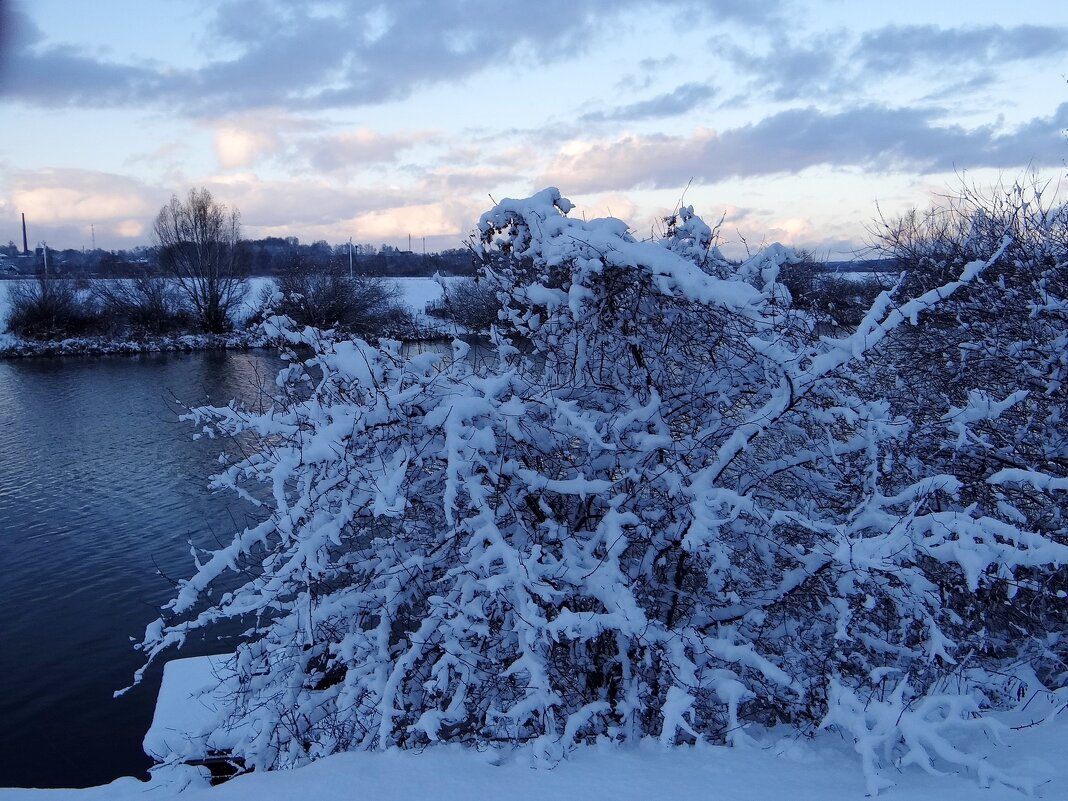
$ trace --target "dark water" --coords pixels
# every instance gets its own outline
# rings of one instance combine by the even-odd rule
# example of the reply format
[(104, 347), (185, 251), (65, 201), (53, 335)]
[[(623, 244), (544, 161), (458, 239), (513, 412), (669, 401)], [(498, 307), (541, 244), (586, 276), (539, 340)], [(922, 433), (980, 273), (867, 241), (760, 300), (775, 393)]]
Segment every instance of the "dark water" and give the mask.
[[(139, 744), (150, 722), (161, 670), (157, 668), (143, 684), (117, 700), (112, 692), (127, 685), (141, 660), (131, 646), (170, 595), (171, 586), (157, 571), (182, 578), (191, 572), (189, 540), (204, 548), (229, 535), (251, 510), (229, 496), (212, 494), (205, 486), (223, 444), (217, 441), (191, 441), (191, 424), (178, 422), (173, 396), (188, 404), (223, 403), (234, 396), (253, 402), (259, 381), (272, 377), (281, 363), (268, 351), (12, 360), (0, 362), (0, 786), (88, 786), (143, 772), (150, 765)], [(200, 642), (184, 648), (178, 656), (226, 651), (226, 643)]]

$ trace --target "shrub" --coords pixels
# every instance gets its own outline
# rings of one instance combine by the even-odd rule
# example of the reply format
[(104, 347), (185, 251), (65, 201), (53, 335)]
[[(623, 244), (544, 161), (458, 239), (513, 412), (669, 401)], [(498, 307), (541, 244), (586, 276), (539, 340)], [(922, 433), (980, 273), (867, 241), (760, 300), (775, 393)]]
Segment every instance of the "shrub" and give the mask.
[(175, 283), (160, 276), (154, 276), (146, 273), (130, 279), (101, 280), (93, 283), (92, 291), (103, 317), (102, 323), (114, 334), (137, 335), (159, 335), (192, 330), (196, 323), (194, 316), (183, 301), (183, 297)]
[(784, 266), (780, 278), (783, 284), (789, 289), (794, 307), (811, 313), (817, 324), (824, 328), (853, 330), (861, 321), (864, 314), (878, 295), (886, 288), (884, 281), (875, 276), (855, 277), (845, 277), (828, 272), (824, 265), (815, 261), (809, 254), (799, 254), (798, 261)]
[(32, 339), (55, 339), (90, 335), (100, 333), (100, 316), (98, 307), (89, 293), (80, 288), (75, 280), (40, 276), (33, 280), (12, 282), (9, 291), (10, 310), (6, 327), (13, 334)]
[[(988, 533), (990, 543), (1011, 543), (1018, 529), (1063, 545), (1068, 543), (1068, 522), (1063, 495), (1068, 488), (1068, 431), (1064, 416), (1068, 399), (1068, 207), (1035, 178), (983, 192), (965, 187), (959, 196), (921, 214), (913, 212), (884, 227), (876, 244), (905, 275), (892, 294), (897, 302), (917, 291), (929, 291), (947, 276), (959, 275), (994, 252), (999, 257), (975, 280), (961, 286), (937, 306), (887, 338), (873, 355), (875, 370), (870, 391), (885, 399), (894, 413), (908, 418), (909, 426), (889, 455), (901, 476), (952, 474), (959, 483), (958, 503), (978, 514), (1011, 523), (1010, 527)], [(959, 671), (990, 658), (1018, 659), (1029, 664), (1041, 680), (1057, 687), (1068, 683), (1068, 640), (1056, 633), (1068, 630), (1068, 569), (1036, 566), (1007, 569), (979, 562), (969, 577), (970, 587), (953, 589), (950, 602), (964, 621), (984, 620), (981, 630), (955, 624), (945, 631), (963, 657)], [(966, 552), (978, 547), (966, 542), (954, 545)]]
[[(257, 415), (229, 407), (197, 409), (191, 418), (214, 433), (258, 438), (247, 457), (215, 476), (215, 486), (268, 498), (267, 516), (206, 558), (148, 630), (141, 646), (151, 659), (214, 620), (255, 617), (258, 625), (230, 662), (237, 680), (215, 723), (250, 767), (291, 767), (340, 750), (422, 746), (439, 741), (470, 744), (526, 742), (554, 760), (581, 742), (658, 737), (664, 744), (747, 740), (744, 725), (788, 723), (806, 732), (832, 725), (855, 738), (873, 794), (884, 784), (879, 770), (895, 760), (976, 768), (976, 761), (950, 742), (956, 731), (986, 727), (973, 713), (1035, 649), (1061, 659), (1058, 565), (1068, 561), (1063, 517), (1049, 517), (1053, 493), (1065, 490), (1064, 455), (986, 476), (999, 503), (973, 505), (967, 466), (904, 451), (908, 409), (875, 394), (869, 355), (899, 329), (977, 281), (1001, 252), (965, 267), (958, 279), (897, 303), (883, 292), (848, 337), (817, 338), (810, 315), (790, 308), (778, 276), (796, 256), (780, 245), (733, 265), (674, 230), (663, 242), (637, 242), (618, 219), (571, 220), (569, 202), (549, 188), (529, 199), (504, 201), (482, 217), (478, 232), (488, 257), (509, 256), (484, 276), (506, 300), (495, 360), (472, 365), (459, 341), (450, 359), (426, 353), (405, 360), (396, 343), (336, 342), (267, 322), (294, 344), (318, 346), (315, 354), (280, 373), (281, 406)], [(964, 409), (947, 409), (945, 429), (980, 453), (987, 445), (972, 438), (1007, 408), (1002, 384)], [(990, 641), (982, 597), (1001, 597), (1011, 587), (1027, 592), (1038, 613), (1019, 616), (1019, 637)], [(211, 731), (173, 755), (204, 753)], [(1013, 783), (1013, 776), (984, 766), (983, 777)], [(1066, 308), (1060, 295), (1046, 298), (1057, 316)], [(690, 216), (689, 232), (708, 228)]]
[(277, 290), (282, 296), (281, 301), (274, 304), (273, 312), (289, 317), (296, 325), (335, 330), (339, 333), (371, 338), (392, 334), (413, 327), (410, 314), (400, 301), (401, 293), (395, 283), (382, 278), (361, 276), (349, 277), (346, 268), (325, 260), (315, 260), (303, 255), (297, 255), (291, 259), (278, 280)]
[(490, 285), (488, 281), (472, 278), (465, 278), (444, 283), (443, 298), (427, 310), (430, 313), (451, 321), (471, 332), (478, 333), (488, 332), (490, 327), (498, 323), (498, 315), (502, 306), (495, 287)]

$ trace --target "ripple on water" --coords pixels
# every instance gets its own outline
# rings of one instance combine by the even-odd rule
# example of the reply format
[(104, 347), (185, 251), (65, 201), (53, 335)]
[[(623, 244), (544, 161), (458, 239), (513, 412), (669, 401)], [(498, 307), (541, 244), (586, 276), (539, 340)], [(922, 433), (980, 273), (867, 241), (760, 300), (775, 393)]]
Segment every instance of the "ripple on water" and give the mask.
[[(216, 534), (227, 535), (246, 511), (228, 496), (212, 494), (205, 485), (223, 443), (191, 440), (191, 426), (178, 422), (174, 397), (193, 405), (237, 397), (253, 400), (257, 379), (273, 375), (282, 363), (267, 352), (215, 352), (203, 353), (0, 361), (0, 567), (0, 674), (5, 682), (0, 697), (0, 786), (87, 786), (145, 770), (148, 764), (139, 743), (149, 723), (160, 671), (152, 669), (145, 684), (118, 700), (111, 697), (141, 663), (131, 644), (170, 596), (171, 584), (156, 572), (182, 577), (190, 572), (189, 540), (208, 548)], [(200, 643), (184, 650), (183, 655), (221, 650), (220, 646)]]

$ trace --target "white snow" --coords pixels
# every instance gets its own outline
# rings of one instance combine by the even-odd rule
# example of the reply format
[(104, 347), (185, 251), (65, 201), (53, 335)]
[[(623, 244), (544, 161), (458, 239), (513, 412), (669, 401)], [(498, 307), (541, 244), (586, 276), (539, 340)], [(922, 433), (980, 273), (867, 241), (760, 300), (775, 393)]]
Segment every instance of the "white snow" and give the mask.
[[(155, 758), (180, 751), (192, 736), (210, 725), (221, 706), (220, 700), (227, 691), (225, 663), (228, 657), (224, 655), (175, 659), (166, 663), (152, 723), (143, 741), (145, 753)], [(231, 747), (230, 741), (220, 741), (217, 737), (208, 744), (211, 749), (224, 749)]]
[[(428, 304), (442, 299), (443, 293), (442, 288), (436, 279), (425, 277), (405, 277), (401, 278), (391, 279), (401, 290), (403, 302), (417, 313), (423, 312)], [(444, 278), (447, 283), (458, 279), (453, 278)]]
[(2, 280), (0, 283), (0, 332), (6, 327), (6, 323), (10, 310), (10, 288), (14, 282), (7, 280)]
[[(244, 775), (211, 790), (200, 777), (155, 777), (149, 784), (126, 777), (106, 786), (77, 790), (0, 789), (0, 801), (133, 801), (271, 801), (278, 799), (397, 801), (503, 799), (510, 801), (545, 801), (551, 799), (634, 801), (722, 799), (732, 801), (821, 801), (865, 798), (865, 784), (851, 744), (829, 733), (810, 741), (788, 738), (737, 747), (666, 748), (651, 740), (634, 747), (595, 746), (583, 749), (554, 767), (534, 766), (531, 752), (476, 751), (449, 746), (430, 747), (423, 752), (351, 753), (333, 756), (298, 770)], [(1068, 712), (1056, 713), (1068, 700), (1063, 694), (1056, 698), (1036, 696), (1022, 710), (997, 716), (1010, 727), (1001, 746), (987, 742), (981, 747), (991, 762), (1025, 770), (1039, 780), (1034, 798), (1062, 799), (1068, 782)], [(879, 794), (880, 801), (1020, 801), (1028, 796), (1001, 785), (981, 789), (973, 775), (932, 776), (913, 765), (894, 775), (895, 785)], [(1053, 719), (1042, 725), (1026, 725), (1052, 713)]]

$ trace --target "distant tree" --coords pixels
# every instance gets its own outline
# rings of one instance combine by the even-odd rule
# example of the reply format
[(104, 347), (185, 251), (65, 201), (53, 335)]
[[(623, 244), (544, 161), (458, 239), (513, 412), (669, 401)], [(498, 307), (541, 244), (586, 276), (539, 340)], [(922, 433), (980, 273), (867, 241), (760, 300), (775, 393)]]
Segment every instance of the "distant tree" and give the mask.
[(160, 266), (173, 275), (193, 308), (203, 330), (209, 333), (222, 333), (231, 326), (231, 313), (247, 292), (245, 261), (241, 240), (240, 213), (216, 201), (206, 188), (193, 188), (183, 202), (176, 194), (160, 211), (154, 223), (154, 238), (159, 247)]

